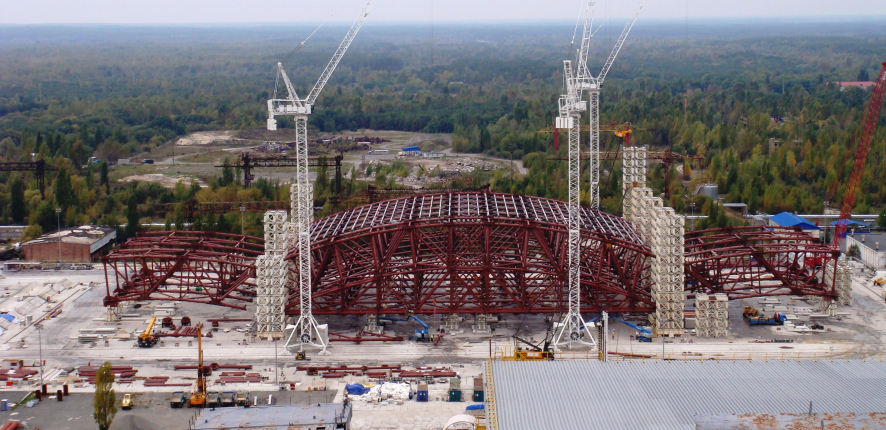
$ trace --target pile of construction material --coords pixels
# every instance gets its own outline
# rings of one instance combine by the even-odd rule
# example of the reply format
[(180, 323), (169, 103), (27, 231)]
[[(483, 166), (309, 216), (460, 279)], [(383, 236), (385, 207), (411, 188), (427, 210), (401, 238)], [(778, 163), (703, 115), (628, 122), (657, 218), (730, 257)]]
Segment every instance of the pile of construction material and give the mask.
[(411, 392), (411, 387), (409, 383), (385, 382), (370, 387), (368, 392), (362, 395), (350, 397), (351, 400), (357, 400), (376, 403), (375, 402), (391, 400), (409, 400)]
[(717, 294), (709, 295), (701, 293), (696, 295), (696, 333), (699, 337), (712, 338), (725, 338), (728, 334), (728, 296), (725, 294)]
[(271, 153), (285, 153), (289, 151), (292, 147), (289, 143), (272, 141), (264, 141), (260, 146), (255, 149), (260, 152)]
[[(138, 371), (130, 366), (111, 366), (111, 371), (115, 377), (115, 382), (122, 383), (131, 383)], [(85, 382), (93, 384), (99, 367), (97, 366), (80, 366), (77, 370), (78, 376), (80, 380), (74, 382)]]
[(144, 382), (144, 387), (188, 387), (194, 385), (191, 383), (169, 383), (168, 380), (171, 379), (167, 376), (152, 376), (146, 378)]
[(230, 383), (263, 383), (263, 377), (258, 373), (234, 372), (222, 372), (219, 377), (215, 382), (222, 385)]
[(27, 380), (31, 377), (39, 373), (39, 371), (34, 369), (23, 368), (19, 367), (21, 368), (7, 369), (0, 371), (0, 381), (21, 380)]
[(77, 337), (78, 343), (93, 343), (112, 338), (118, 336), (118, 329), (113, 327), (102, 327), (98, 328), (88, 328), (80, 329)]

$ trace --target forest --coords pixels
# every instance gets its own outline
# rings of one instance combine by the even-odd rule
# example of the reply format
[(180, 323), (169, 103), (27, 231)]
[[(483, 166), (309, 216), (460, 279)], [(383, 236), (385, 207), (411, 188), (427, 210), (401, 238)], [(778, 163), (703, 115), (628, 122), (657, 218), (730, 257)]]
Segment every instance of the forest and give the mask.
[[(188, 201), (288, 200), (288, 185), (260, 179), (244, 190), (231, 170), (206, 179), (207, 187), (179, 185), (171, 190), (152, 183), (111, 181), (112, 162), (146, 153), (191, 132), (261, 129), (267, 117), (266, 100), (275, 94), (275, 65), (314, 28), (304, 25), (284, 27), (232, 27), (0, 26), (0, 161), (29, 161), (33, 155), (57, 169), (49, 174), (44, 197), (31, 173), (0, 172), (0, 223), (28, 225), (23, 241), (56, 228), (55, 207), (62, 207), (62, 225), (98, 224), (119, 226), (123, 238), (137, 233), (141, 223), (164, 221), (154, 212), (157, 204)], [(696, 175), (688, 182), (674, 171), (668, 184), (660, 166), (650, 169), (650, 182), (655, 190), (670, 189), (670, 206), (685, 214), (691, 201), (709, 218), (696, 224), (696, 228), (737, 223), (712, 201), (693, 195), (693, 184), (715, 182), (727, 202), (747, 203), (750, 213), (821, 213), (827, 200), (833, 207), (843, 200), (855, 152), (855, 141), (870, 89), (840, 87), (839, 82), (875, 80), (885, 56), (886, 28), (883, 22), (825, 23), (694, 24), (686, 27), (640, 21), (607, 78), (601, 97), (601, 124), (633, 124), (633, 143), (705, 157), (680, 168)], [(321, 96), (308, 125), (313, 134), (365, 128), (452, 134), (453, 150), (522, 160), (529, 173), (515, 176), (501, 171), (476, 177), (498, 191), (567, 199), (564, 144), (556, 155), (551, 135), (538, 132), (552, 124), (562, 86), (562, 61), (569, 57), (572, 25), (455, 24), (437, 25), (432, 39), (423, 25), (366, 24)], [(284, 65), (300, 94), (311, 87), (347, 28), (328, 24)], [(883, 214), (879, 220), (886, 225), (886, 117), (881, 115), (854, 212)], [(348, 196), (367, 187), (352, 174), (348, 180), (321, 178), (314, 189), (324, 214), (333, 211), (330, 196)], [(602, 210), (617, 214), (621, 203), (620, 164), (603, 161)], [(594, 41), (591, 70), (599, 70), (620, 29), (621, 22), (601, 28)], [(239, 232), (240, 214), (202, 217), (195, 228)], [(251, 213), (246, 234), (261, 235), (260, 217)], [(604, 132), (603, 148), (617, 149), (621, 139)], [(168, 214), (165, 227), (183, 227), (182, 214)], [(376, 171), (376, 183), (390, 172)], [(293, 126), (282, 117), (280, 127)], [(771, 150), (772, 138), (782, 143)]]

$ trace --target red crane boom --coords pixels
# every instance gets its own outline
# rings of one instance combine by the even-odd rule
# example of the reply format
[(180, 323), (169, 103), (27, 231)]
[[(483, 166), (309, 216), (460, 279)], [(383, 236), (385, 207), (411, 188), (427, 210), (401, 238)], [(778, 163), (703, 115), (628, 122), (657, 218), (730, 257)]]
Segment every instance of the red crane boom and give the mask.
[(886, 63), (885, 61), (874, 87), (866, 114), (863, 120), (863, 128), (859, 142), (852, 174), (842, 206), (840, 217), (835, 227), (835, 232), (832, 242), (832, 249), (839, 250), (842, 237), (847, 230), (851, 213), (854, 207), (857, 193), (866, 160), (881, 111), (883, 98), (886, 91)]

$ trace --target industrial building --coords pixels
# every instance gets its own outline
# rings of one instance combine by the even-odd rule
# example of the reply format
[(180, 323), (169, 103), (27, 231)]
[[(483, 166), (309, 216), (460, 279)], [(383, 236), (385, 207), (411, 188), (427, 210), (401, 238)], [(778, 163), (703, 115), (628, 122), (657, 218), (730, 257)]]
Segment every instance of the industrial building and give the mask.
[(352, 407), (349, 402), (341, 403), (303, 404), (279, 406), (262, 406), (242, 408), (222, 408), (202, 409), (195, 422), (188, 430), (221, 430), (247, 428), (257, 430), (276, 430), (291, 429), (314, 430), (349, 430), (352, 414)]
[(86, 263), (96, 261), (100, 258), (103, 252), (109, 250), (116, 241), (116, 229), (112, 227), (86, 225), (78, 227), (67, 228), (45, 234), (36, 239), (27, 242), (22, 245), (26, 260), (36, 262)]
[(769, 218), (769, 226), (794, 227), (800, 227), (803, 231), (808, 233), (814, 237), (820, 237), (821, 230), (819, 226), (812, 222), (800, 216), (787, 212), (783, 212)]
[(485, 376), (488, 428), (515, 430), (547, 428), (553, 429), (692, 430), (700, 427), (701, 421), (710, 422), (710, 415), (729, 416), (752, 414), (819, 414), (825, 429), (833, 418), (830, 414), (848, 414), (855, 416), (886, 411), (886, 397), (882, 389), (886, 379), (886, 364), (878, 360), (840, 360), (668, 361), (648, 360), (622, 361), (566, 360), (562, 361), (492, 361)]
[(882, 233), (867, 233), (863, 234), (847, 234), (846, 239), (846, 243), (847, 249), (851, 249), (853, 245), (858, 247), (859, 252), (859, 257), (866, 266), (875, 270), (881, 270), (886, 268), (886, 234)]
[(5, 226), (0, 226), (0, 242), (12, 241), (16, 241), (23, 235), (24, 229), (28, 226), (12, 225), (7, 225)]

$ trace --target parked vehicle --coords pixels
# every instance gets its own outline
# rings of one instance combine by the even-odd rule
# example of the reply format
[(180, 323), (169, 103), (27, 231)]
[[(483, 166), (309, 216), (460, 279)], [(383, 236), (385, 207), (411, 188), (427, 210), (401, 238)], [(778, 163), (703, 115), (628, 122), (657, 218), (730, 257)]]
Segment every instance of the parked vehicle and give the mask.
[(221, 406), (225, 407), (230, 406), (234, 406), (236, 397), (234, 392), (232, 391), (226, 391), (221, 394)]
[(206, 401), (206, 406), (209, 407), (216, 407), (220, 406), (220, 394), (217, 392), (211, 392), (207, 394)]
[(126, 394), (125, 393), (121, 402), (121, 408), (124, 410), (128, 410), (132, 408), (133, 406), (133, 401), (130, 394)]
[(249, 393), (244, 391), (243, 391), (236, 393), (236, 405), (239, 406), (244, 406), (248, 407), (249, 405)]
[(172, 396), (170, 404), (171, 408), (182, 408), (187, 402), (187, 397), (184, 391), (175, 391)]

